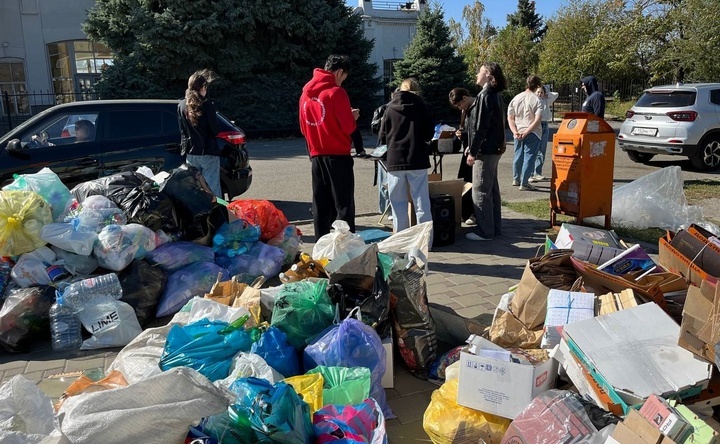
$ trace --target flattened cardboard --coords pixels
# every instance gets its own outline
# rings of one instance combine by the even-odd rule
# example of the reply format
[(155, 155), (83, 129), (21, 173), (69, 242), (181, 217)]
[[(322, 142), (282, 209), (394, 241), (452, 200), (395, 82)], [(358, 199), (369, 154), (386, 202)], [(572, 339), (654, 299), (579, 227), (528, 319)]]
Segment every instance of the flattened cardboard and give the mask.
[(697, 358), (693, 354), (677, 345), (680, 328), (667, 314), (654, 303), (648, 303), (606, 315), (566, 325), (562, 336), (583, 355), (582, 360), (588, 362), (607, 383), (615, 389), (619, 395), (633, 404), (655, 393), (666, 397), (689, 391), (698, 391), (707, 386), (711, 374), (712, 364)]
[(693, 286), (689, 287), (684, 307), (678, 344), (685, 349), (711, 362), (715, 362), (715, 344), (720, 341), (720, 295), (716, 286), (708, 281), (702, 281), (700, 288)]

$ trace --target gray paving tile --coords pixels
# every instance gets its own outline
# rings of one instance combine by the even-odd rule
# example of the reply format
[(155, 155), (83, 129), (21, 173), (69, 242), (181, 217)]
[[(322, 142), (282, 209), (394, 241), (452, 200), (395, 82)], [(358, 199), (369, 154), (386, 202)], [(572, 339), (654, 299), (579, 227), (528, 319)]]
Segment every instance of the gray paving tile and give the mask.
[(482, 305), (474, 305), (476, 306), (471, 306), (457, 310), (457, 313), (462, 316), (468, 318), (475, 318), (484, 314), (492, 313), (492, 311)]
[(388, 402), (389, 405), (393, 412), (396, 416), (398, 421), (402, 424), (407, 424), (419, 421), (421, 422), (424, 413), (430, 401), (430, 398), (432, 391), (426, 391), (424, 392), (414, 393)]
[(433, 443), (424, 431), (422, 427), (422, 421), (420, 420), (415, 422), (407, 424), (400, 424), (399, 426), (390, 428), (387, 430), (388, 440), (389, 444), (425, 443)]
[(453, 299), (453, 301), (463, 306), (463, 308), (474, 307), (481, 305), (485, 300), (481, 297), (476, 294), (470, 295), (462, 295), (457, 297)]
[[(460, 285), (450, 288), (451, 291), (456, 293), (461, 296), (470, 295), (474, 296), (479, 294), (480, 288), (476, 283), (469, 283), (467, 284)], [(485, 291), (487, 287), (483, 287), (482, 290)]]
[(394, 390), (402, 397), (412, 394), (437, 389), (437, 385), (428, 381), (417, 378), (408, 372), (403, 372), (405, 373), (396, 374), (395, 379)]
[(27, 370), (29, 372), (43, 371), (49, 369), (64, 368), (66, 360), (64, 359), (55, 359), (51, 360), (43, 361), (38, 360), (32, 361), (28, 363)]

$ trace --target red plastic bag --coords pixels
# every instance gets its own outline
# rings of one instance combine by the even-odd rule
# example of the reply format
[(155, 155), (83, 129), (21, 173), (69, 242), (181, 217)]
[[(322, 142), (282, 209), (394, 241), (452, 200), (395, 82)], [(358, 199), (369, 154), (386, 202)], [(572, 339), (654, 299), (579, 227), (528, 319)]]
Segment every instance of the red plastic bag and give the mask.
[(228, 205), (228, 211), (232, 212), (237, 218), (245, 220), (253, 225), (260, 226), (261, 232), (261, 241), (267, 241), (275, 237), (282, 232), (289, 223), (285, 215), (269, 201), (265, 200), (235, 200)]

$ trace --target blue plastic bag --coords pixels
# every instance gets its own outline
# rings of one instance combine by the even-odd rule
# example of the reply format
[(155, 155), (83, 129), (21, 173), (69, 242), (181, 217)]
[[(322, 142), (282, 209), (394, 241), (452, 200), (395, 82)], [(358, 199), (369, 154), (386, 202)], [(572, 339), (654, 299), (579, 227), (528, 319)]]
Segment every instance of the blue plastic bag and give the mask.
[(201, 296), (210, 291), (214, 283), (217, 281), (218, 273), (222, 273), (220, 281), (230, 280), (230, 276), (226, 270), (211, 262), (198, 262), (189, 265), (181, 269), (170, 274), (164, 291), (159, 301), (156, 316), (161, 317), (171, 315), (180, 310), (189, 300), (195, 296)]
[(354, 317), (348, 317), (339, 324), (328, 328), (314, 339), (304, 350), (304, 366), (306, 371), (319, 366), (365, 367), (371, 370), (371, 383), (370, 396), (376, 400), (380, 405), (386, 418), (393, 418), (394, 416), (387, 403), (385, 393), (381, 381), (386, 369), (386, 353), (380, 338), (375, 330)]
[(222, 379), (228, 376), (233, 356), (241, 351), (248, 351), (253, 343), (250, 335), (241, 327), (248, 318), (246, 315), (231, 324), (220, 321), (211, 321), (205, 318), (185, 326), (175, 325), (169, 331), (162, 356), (159, 363), (160, 367), (163, 371), (176, 367), (185, 366), (195, 369), (211, 381)]
[(232, 222), (225, 223), (218, 229), (213, 237), (213, 250), (218, 256), (234, 257), (238, 255), (247, 253), (260, 239), (260, 227), (251, 224), (244, 220), (240, 219)]
[(257, 242), (247, 253), (237, 255), (232, 258), (218, 255), (216, 258), (216, 263), (230, 272), (232, 276), (239, 276), (239, 280), (250, 285), (258, 276), (263, 276), (270, 279), (278, 275), (280, 271), (285, 257), (285, 253), (282, 249), (270, 246), (262, 242)]
[(262, 357), (267, 363), (271, 367), (286, 378), (297, 375), (302, 373), (298, 351), (291, 345), (288, 344), (286, 334), (272, 325), (262, 334), (259, 340), (252, 345), (251, 351)]
[(162, 245), (146, 255), (145, 259), (152, 265), (157, 266), (167, 272), (173, 272), (196, 262), (214, 262), (215, 256), (212, 248), (187, 241), (178, 241)]

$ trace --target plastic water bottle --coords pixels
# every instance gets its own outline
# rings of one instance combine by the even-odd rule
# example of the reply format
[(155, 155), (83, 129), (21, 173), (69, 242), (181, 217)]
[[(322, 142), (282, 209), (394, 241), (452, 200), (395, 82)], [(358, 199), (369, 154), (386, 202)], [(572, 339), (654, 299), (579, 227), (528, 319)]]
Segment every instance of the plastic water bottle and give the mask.
[(111, 302), (121, 299), (122, 295), (122, 288), (120, 284), (118, 276), (114, 273), (111, 273), (90, 278), (70, 284), (64, 290), (62, 295), (66, 304), (77, 312), (81, 310), (88, 304), (96, 305), (102, 303)]
[(58, 293), (56, 301), (50, 308), (51, 343), (53, 351), (78, 350), (83, 342), (81, 332), (81, 324), (73, 309), (64, 304), (63, 296)]

